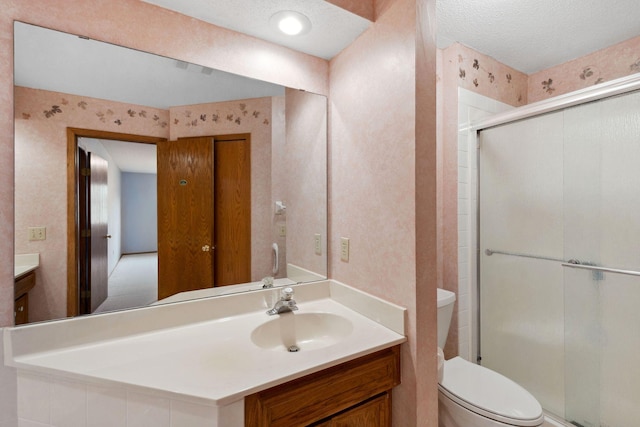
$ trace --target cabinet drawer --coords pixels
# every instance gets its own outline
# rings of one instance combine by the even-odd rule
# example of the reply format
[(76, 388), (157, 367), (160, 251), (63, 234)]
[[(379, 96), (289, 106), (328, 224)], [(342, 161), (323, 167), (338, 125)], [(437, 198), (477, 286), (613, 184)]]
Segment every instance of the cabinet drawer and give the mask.
[(245, 400), (245, 425), (254, 427), (269, 426), (303, 426), (321, 420), (393, 388), (400, 383), (400, 346), (395, 346), (290, 382), (249, 396)]
[(20, 297), (24, 295), (32, 289), (35, 285), (35, 272), (31, 272), (17, 278), (14, 283), (14, 298), (18, 299)]

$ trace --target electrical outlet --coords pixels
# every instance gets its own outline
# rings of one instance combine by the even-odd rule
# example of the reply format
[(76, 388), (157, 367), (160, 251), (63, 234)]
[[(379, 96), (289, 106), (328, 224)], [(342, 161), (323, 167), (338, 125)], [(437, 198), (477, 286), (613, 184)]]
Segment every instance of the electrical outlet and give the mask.
[(349, 250), (350, 252), (349, 243), (349, 239), (341, 236), (340, 240), (341, 246), (340, 250), (341, 256), (341, 260), (345, 262), (349, 262)]
[(278, 225), (278, 230), (280, 238), (281, 237), (286, 237), (286, 224), (281, 223), (281, 224)]
[(315, 234), (314, 237), (314, 244), (315, 254), (318, 255), (322, 255), (321, 235), (319, 234)]
[(45, 240), (46, 238), (46, 227), (29, 227), (28, 230), (28, 240), (30, 241)]

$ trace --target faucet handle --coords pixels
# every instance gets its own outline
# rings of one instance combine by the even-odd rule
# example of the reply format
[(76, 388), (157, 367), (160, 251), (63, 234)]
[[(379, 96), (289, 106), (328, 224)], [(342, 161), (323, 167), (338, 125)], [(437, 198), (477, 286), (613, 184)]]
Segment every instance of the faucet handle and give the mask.
[(293, 288), (289, 287), (282, 289), (282, 299), (286, 301), (288, 301), (292, 299), (294, 292)]
[(262, 288), (272, 288), (274, 283), (274, 278), (270, 276), (269, 276), (262, 278)]

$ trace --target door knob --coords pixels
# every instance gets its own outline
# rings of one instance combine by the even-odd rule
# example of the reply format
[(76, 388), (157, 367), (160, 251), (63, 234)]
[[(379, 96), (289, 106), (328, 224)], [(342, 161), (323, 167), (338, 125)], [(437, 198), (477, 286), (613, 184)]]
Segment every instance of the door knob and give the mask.
[(104, 238), (110, 239), (112, 237), (109, 233), (108, 235), (105, 235)]
[(202, 246), (202, 251), (204, 252), (208, 252), (210, 251), (210, 247), (209, 245), (206, 245)]

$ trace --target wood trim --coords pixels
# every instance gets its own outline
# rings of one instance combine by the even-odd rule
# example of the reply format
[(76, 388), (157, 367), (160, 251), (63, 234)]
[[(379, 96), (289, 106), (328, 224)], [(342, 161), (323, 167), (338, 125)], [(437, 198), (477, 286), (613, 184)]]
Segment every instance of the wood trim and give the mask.
[(153, 144), (166, 140), (166, 138), (154, 137), (114, 132), (68, 127), (67, 132), (67, 316), (75, 316), (79, 313), (78, 298), (78, 277), (77, 264), (78, 252), (77, 208), (77, 187), (76, 172), (78, 167), (76, 155), (79, 137), (91, 138)]
[(263, 391), (245, 397), (245, 425), (253, 427), (307, 425), (319, 421), (358, 404), (372, 397), (390, 390), (400, 383), (400, 346), (395, 346), (377, 352)]

